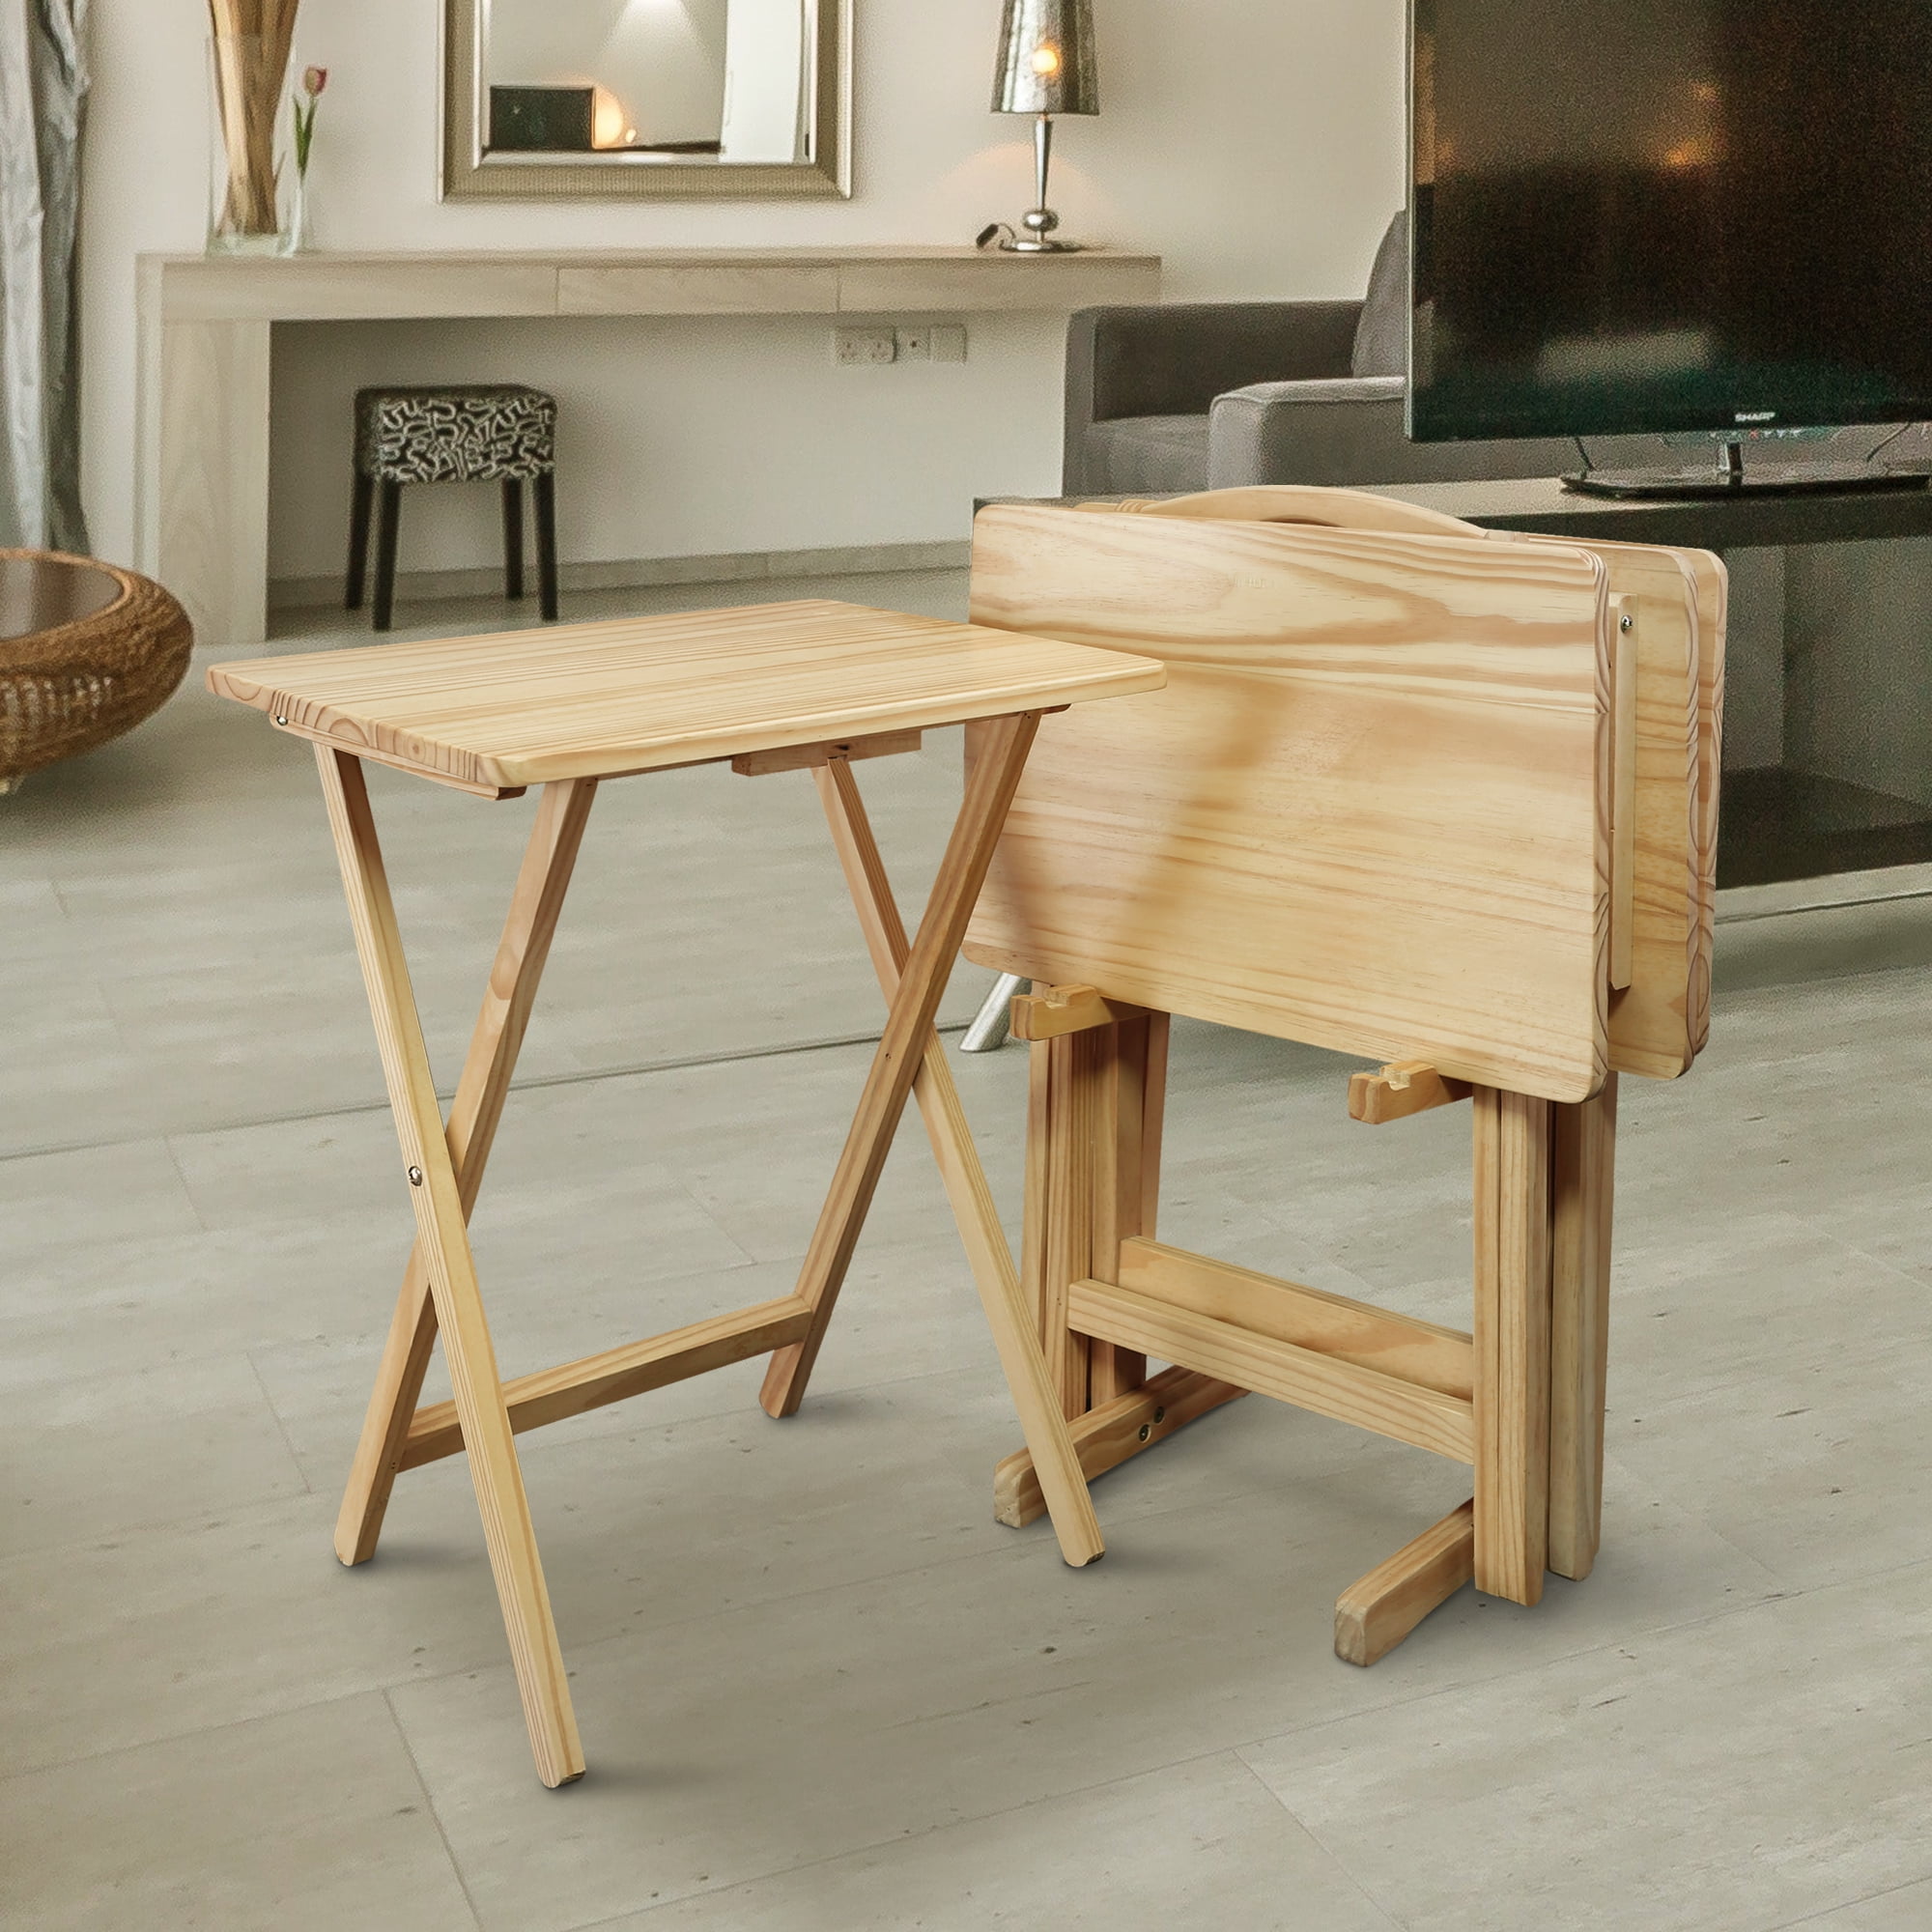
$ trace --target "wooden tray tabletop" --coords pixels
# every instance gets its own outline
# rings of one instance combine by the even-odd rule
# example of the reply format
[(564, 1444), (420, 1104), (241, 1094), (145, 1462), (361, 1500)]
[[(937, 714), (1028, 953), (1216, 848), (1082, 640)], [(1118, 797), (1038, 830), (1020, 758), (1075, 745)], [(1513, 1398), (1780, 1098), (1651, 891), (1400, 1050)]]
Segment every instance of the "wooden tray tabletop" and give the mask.
[(1147, 657), (828, 601), (810, 600), (260, 659), (212, 666), (207, 682), (213, 694), (264, 710), (290, 731), (460, 787), (495, 791), (575, 778), (614, 776), (863, 734), (933, 726), (1159, 689), (1166, 668)]

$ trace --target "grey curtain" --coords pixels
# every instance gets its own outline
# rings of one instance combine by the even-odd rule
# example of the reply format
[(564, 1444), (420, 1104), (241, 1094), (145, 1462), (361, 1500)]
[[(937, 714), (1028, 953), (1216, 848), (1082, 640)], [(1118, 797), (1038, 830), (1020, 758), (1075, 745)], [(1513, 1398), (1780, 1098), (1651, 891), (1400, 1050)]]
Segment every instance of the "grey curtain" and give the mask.
[(85, 554), (88, 544), (78, 489), (78, 336), (75, 296), (75, 258), (82, 123), (88, 82), (83, 52), (88, 0), (0, 0), (0, 546), (48, 547)]

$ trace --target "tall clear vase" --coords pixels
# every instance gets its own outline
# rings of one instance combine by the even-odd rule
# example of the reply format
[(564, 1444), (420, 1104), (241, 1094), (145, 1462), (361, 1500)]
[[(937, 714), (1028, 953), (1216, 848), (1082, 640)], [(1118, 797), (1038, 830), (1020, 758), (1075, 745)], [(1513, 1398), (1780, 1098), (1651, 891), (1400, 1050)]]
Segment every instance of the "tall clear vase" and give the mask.
[(212, 127), (208, 247), (209, 253), (271, 254), (285, 252), (279, 188), (287, 148), (285, 101), (288, 56), (285, 44), (257, 36), (216, 34), (210, 42)]

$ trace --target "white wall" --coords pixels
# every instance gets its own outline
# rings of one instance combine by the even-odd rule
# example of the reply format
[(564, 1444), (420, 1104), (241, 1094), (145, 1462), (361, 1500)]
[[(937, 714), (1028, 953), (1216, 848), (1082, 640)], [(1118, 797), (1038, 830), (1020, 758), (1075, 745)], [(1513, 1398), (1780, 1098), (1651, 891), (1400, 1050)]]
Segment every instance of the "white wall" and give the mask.
[[(972, 359), (962, 367), (832, 368), (824, 321), (579, 321), (283, 329), (277, 336), (272, 574), (315, 576), (339, 568), (346, 516), (349, 394), (359, 381), (513, 376), (554, 389), (563, 408), (560, 543), (569, 558), (637, 557), (963, 537), (973, 495), (1053, 490), (1059, 469), (1059, 324), (1022, 317), (972, 319)], [(1061, 127), (1053, 195), (1068, 233), (1162, 252), (1171, 298), (1328, 297), (1360, 293), (1381, 226), (1402, 196), (1402, 0), (1097, 0), (1103, 114)], [(439, 0), (304, 0), (296, 59), (330, 68), (310, 177), (324, 247), (476, 249), (965, 242), (989, 218), (1012, 218), (1030, 200), (1029, 126), (986, 111), (1001, 0), (857, 0), (855, 198), (835, 204), (440, 205), (436, 198)], [(135, 255), (201, 246), (207, 180), (203, 0), (98, 0), (84, 222), (85, 486), (96, 549), (123, 560), (131, 553)], [(497, 537), (487, 492), (422, 492), (406, 512), (405, 569), (487, 563)]]

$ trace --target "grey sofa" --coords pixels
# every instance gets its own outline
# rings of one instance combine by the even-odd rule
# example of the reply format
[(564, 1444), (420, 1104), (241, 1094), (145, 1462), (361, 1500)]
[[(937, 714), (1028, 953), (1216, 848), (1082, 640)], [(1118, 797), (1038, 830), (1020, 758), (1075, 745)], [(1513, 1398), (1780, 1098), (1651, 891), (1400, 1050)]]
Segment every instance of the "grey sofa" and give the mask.
[(1087, 309), (1070, 317), (1065, 368), (1065, 493), (1140, 494), (1274, 483), (1339, 485), (1545, 476), (1577, 467), (1577, 448), (1565, 440), (1413, 444), (1403, 434), (1407, 258), (1406, 218), (1398, 213), (1381, 241), (1365, 301), (1179, 304)]
[(1354, 374), (1354, 350), (1366, 304), (1357, 300), (1108, 307), (1078, 311), (1070, 318), (1065, 360), (1065, 494), (1148, 494), (1268, 483), (1337, 485), (1546, 476), (1577, 467), (1577, 450), (1567, 440), (1415, 444), (1404, 436), (1404, 377)]

